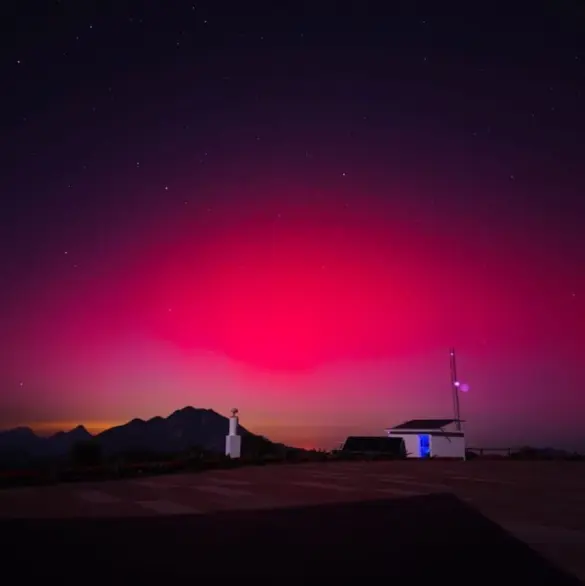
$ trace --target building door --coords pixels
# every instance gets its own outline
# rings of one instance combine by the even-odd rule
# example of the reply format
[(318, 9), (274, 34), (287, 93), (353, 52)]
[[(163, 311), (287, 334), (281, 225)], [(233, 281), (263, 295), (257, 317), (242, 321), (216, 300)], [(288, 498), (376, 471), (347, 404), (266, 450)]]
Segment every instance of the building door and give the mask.
[(423, 435), (419, 435), (419, 456), (422, 458), (429, 458), (431, 455), (430, 436), (425, 434)]

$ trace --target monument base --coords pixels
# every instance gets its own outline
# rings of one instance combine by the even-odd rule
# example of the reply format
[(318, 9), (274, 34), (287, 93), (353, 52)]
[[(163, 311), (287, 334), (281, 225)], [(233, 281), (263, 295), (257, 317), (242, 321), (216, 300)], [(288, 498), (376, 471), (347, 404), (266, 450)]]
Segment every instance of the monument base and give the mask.
[(226, 456), (233, 458), (240, 458), (241, 454), (241, 436), (237, 435), (227, 435), (226, 438)]

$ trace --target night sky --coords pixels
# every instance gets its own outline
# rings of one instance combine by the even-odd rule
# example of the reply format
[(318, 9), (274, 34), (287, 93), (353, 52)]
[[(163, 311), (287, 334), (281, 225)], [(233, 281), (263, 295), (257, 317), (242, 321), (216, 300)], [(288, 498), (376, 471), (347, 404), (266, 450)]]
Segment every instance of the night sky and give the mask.
[(375, 434), (408, 418), (451, 416), (449, 346), (457, 348), (459, 375), (472, 389), (460, 397), (471, 445), (490, 447), (529, 444), (585, 449), (585, 8), (582, 2), (559, 0), (544, 2), (404, 2), (292, 2), (20, 0), (2, 5), (0, 176), (0, 428), (26, 424), (43, 433), (85, 424), (91, 432), (137, 417), (164, 416), (188, 404), (225, 413), (238, 406), (243, 426), (274, 439), (306, 447), (331, 447), (350, 433)]

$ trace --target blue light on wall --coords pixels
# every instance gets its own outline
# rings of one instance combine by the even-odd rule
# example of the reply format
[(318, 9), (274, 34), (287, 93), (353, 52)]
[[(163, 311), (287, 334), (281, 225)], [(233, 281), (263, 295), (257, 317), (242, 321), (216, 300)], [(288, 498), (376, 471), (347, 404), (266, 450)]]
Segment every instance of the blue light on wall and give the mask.
[(421, 458), (429, 458), (431, 455), (430, 436), (425, 434), (426, 435), (419, 435), (419, 454)]

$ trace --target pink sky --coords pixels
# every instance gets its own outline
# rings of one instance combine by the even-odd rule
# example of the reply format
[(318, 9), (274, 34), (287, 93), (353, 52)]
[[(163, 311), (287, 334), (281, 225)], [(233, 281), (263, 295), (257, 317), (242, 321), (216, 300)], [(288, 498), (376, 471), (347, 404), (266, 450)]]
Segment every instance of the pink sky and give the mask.
[(521, 443), (579, 443), (580, 412), (585, 413), (584, 373), (577, 367), (578, 349), (585, 347), (583, 300), (573, 265), (551, 246), (537, 220), (526, 219), (522, 232), (505, 215), (487, 225), (482, 214), (469, 215), (453, 230), (449, 207), (424, 207), (429, 195), (406, 183), (400, 187), (403, 197), (398, 200), (371, 192), (366, 198), (356, 184), (322, 190), (300, 184), (281, 186), (276, 197), (274, 184), (253, 186), (236, 204), (220, 189), (211, 208), (150, 221), (123, 238), (113, 253), (88, 252), (74, 271), (68, 259), (53, 270), (34, 273), (28, 292), (3, 311), (9, 332), (2, 349), (7, 359), (0, 369), (5, 388), (3, 425), (30, 424), (45, 431), (82, 423), (95, 430), (136, 417), (164, 416), (188, 404), (227, 414), (234, 405), (240, 409), (243, 426), (276, 440), (307, 446), (330, 447), (351, 433), (374, 434), (407, 418), (451, 416), (448, 348), (457, 347), (460, 375), (473, 389), (461, 398), (471, 444), (500, 446)]

